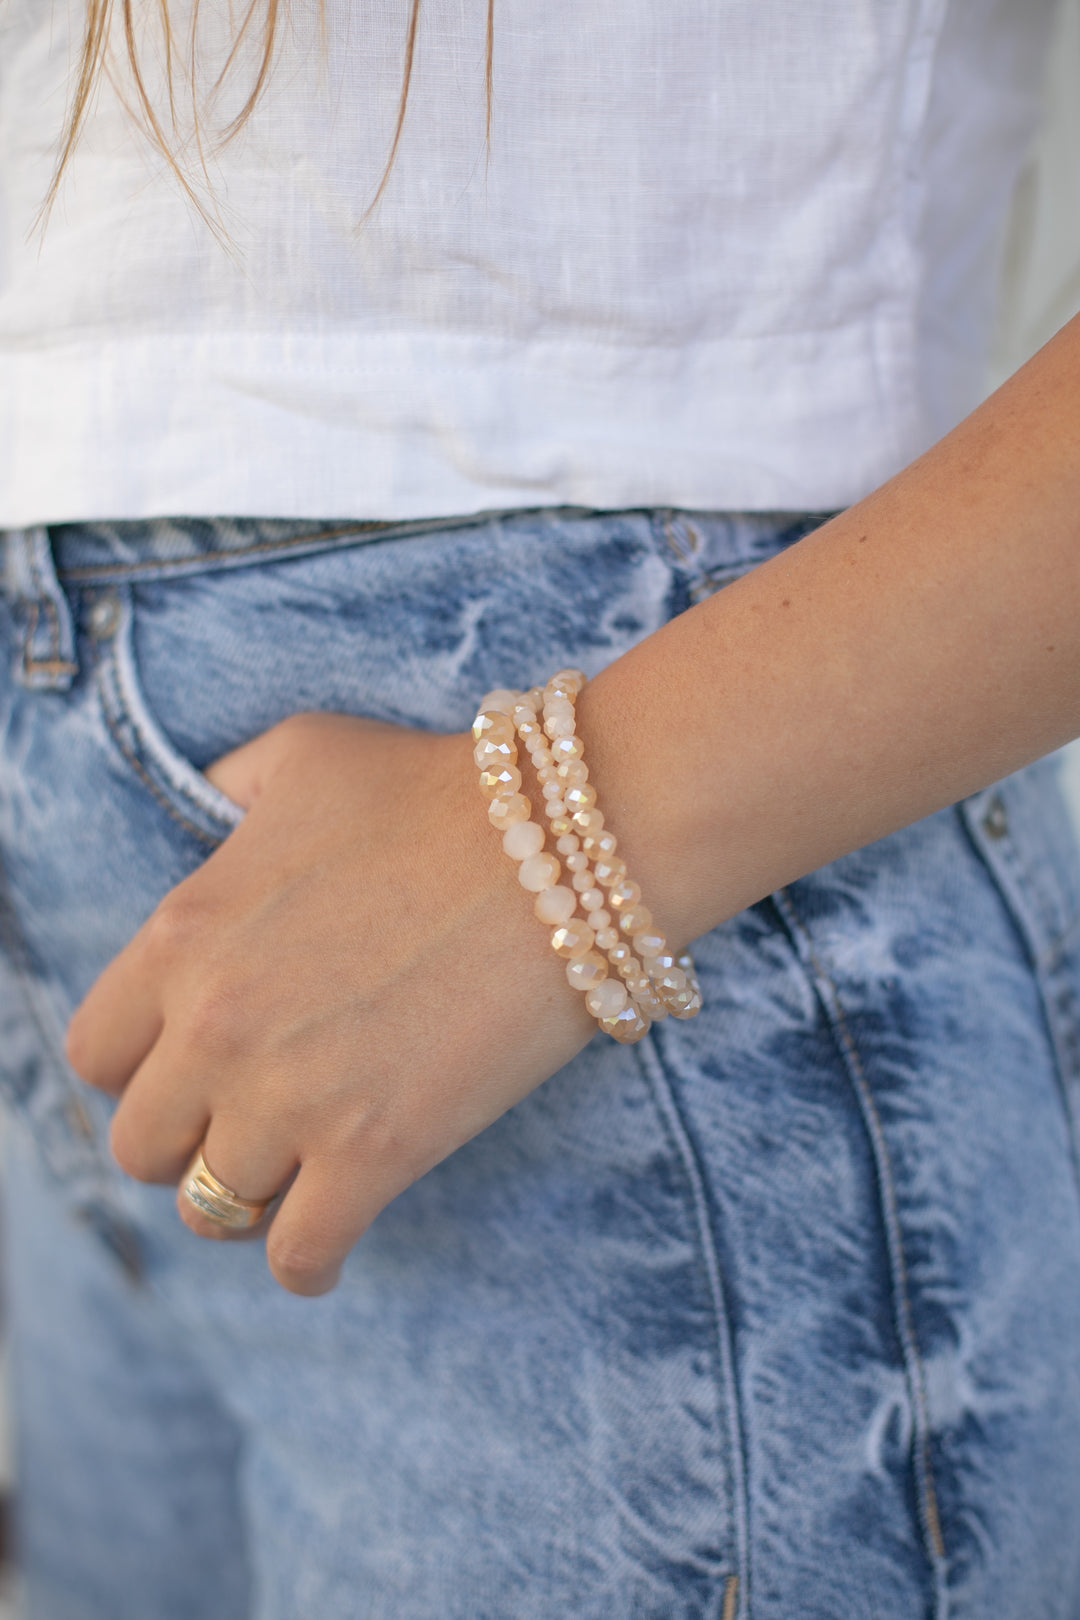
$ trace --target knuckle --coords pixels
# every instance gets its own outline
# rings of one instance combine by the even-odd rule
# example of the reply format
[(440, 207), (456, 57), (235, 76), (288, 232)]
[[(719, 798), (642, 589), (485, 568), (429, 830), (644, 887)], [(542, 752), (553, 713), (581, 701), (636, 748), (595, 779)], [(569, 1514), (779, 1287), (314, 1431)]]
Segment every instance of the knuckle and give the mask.
[(184, 1008), (183, 1019), (186, 1037), (189, 1042), (201, 1049), (211, 1048), (220, 1052), (230, 1051), (242, 1043), (244, 1022), (242, 997), (229, 982), (221, 978), (215, 978), (201, 983), (190, 992)]
[(110, 1144), (113, 1156), (120, 1168), (131, 1178), (141, 1182), (151, 1182), (155, 1180), (155, 1163), (145, 1141), (132, 1129), (125, 1111), (121, 1110), (114, 1117), (110, 1130)]
[(145, 924), (145, 944), (152, 956), (160, 958), (173, 958), (189, 948), (204, 929), (206, 922), (206, 909), (192, 896), (179, 891), (173, 891), (157, 908)]
[(286, 1288), (299, 1293), (321, 1293), (333, 1285), (337, 1272), (336, 1256), (317, 1243), (304, 1238), (302, 1234), (290, 1233), (284, 1236), (277, 1236), (272, 1229), (267, 1242), (267, 1257), (274, 1275)]

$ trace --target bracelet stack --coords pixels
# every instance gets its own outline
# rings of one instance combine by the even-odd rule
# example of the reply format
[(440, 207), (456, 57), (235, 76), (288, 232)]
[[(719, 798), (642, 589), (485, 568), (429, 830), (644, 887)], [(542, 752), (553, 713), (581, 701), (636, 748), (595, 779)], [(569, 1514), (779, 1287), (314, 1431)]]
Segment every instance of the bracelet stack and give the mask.
[[(667, 1016), (688, 1020), (701, 1010), (702, 1000), (691, 955), (673, 956), (617, 851), (617, 838), (606, 826), (585, 762), (583, 743), (577, 734), (575, 703), (587, 680), (582, 671), (567, 669), (553, 676), (546, 686), (523, 693), (507, 689), (488, 693), (473, 724), (474, 756), (492, 825), (502, 833), (504, 851), (519, 863), (518, 882), (535, 894), (534, 911), (540, 921), (552, 927), (551, 947), (565, 961), (568, 983), (585, 994), (586, 1004), (602, 1029), (624, 1044), (641, 1040), (654, 1022)], [(534, 819), (518, 765), (520, 740), (530, 758), (557, 853), (547, 852), (545, 827)], [(561, 855), (569, 878), (563, 882)]]

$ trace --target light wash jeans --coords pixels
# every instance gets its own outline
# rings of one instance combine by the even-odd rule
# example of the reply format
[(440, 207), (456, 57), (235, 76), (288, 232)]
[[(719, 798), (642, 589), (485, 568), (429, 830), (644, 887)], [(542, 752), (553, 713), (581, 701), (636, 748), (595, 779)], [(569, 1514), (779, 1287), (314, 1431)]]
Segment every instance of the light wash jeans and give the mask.
[(209, 760), (299, 709), (341, 710), (438, 730), (464, 729), (485, 689), (529, 685), (568, 662), (594, 673), (675, 614), (800, 536), (813, 519), (544, 511), (412, 526), (181, 520), (8, 532), (0, 636), (0, 850), (3, 860), (0, 1067), (15, 1116), (6, 1212), (25, 1571), (33, 1620), (992, 1620), (1080, 1618), (1080, 1218), (1076, 1122), (1080, 1089), (1080, 873), (1052, 762), (1038, 766), (791, 886), (728, 922), (695, 947), (707, 1009), (694, 1023), (665, 1022), (630, 1050), (599, 1036), (575, 1061), (398, 1199), (356, 1248), (336, 1293), (315, 1301), (288, 1296), (269, 1277), (261, 1245), (207, 1245), (180, 1225), (170, 1190), (133, 1184), (109, 1161), (107, 1101), (75, 1080), (61, 1055), (68, 1014), (158, 901), (228, 835), (241, 815), (200, 773)]

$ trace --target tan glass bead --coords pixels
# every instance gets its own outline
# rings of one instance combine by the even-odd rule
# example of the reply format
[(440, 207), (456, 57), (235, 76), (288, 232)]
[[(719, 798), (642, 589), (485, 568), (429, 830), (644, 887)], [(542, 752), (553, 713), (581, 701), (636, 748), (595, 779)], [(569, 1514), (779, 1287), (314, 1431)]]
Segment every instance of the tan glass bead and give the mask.
[(593, 888), (580, 891), (582, 908), (587, 912), (596, 912), (603, 906), (605, 897), (602, 891), (597, 888)]
[(596, 930), (596, 944), (610, 956), (610, 951), (619, 945), (619, 936), (617, 931), (609, 926)]
[(548, 689), (568, 690), (576, 697), (587, 683), (587, 676), (579, 669), (575, 667), (568, 667), (555, 673), (548, 682)]
[(687, 988), (687, 977), (685, 971), (676, 967), (654, 977), (653, 982), (656, 990), (664, 999), (668, 1001), (679, 992)]
[(688, 987), (686, 992), (680, 992), (678, 996), (668, 1003), (668, 1009), (673, 1017), (682, 1020), (686, 1020), (694, 1017), (701, 1011), (703, 1003), (700, 991), (692, 990)]
[(573, 714), (565, 714), (557, 713), (549, 717), (545, 717), (544, 724), (544, 730), (548, 737), (554, 741), (567, 738), (574, 735), (575, 722)]
[(474, 762), (481, 771), (502, 764), (516, 765), (517, 749), (512, 741), (497, 741), (485, 738), (475, 746), (473, 753)]
[(654, 978), (679, 964), (674, 956), (666, 949), (651, 956), (648, 963), (648, 970)]
[(639, 993), (634, 995), (633, 999), (643, 1015), (653, 1022), (661, 1021), (668, 1016), (668, 1009), (660, 998), (649, 988)]
[(561, 799), (544, 800), (544, 810), (550, 821), (565, 819), (566, 815), (566, 808)]
[(582, 845), (591, 860), (599, 860), (607, 858), (613, 855), (617, 846), (617, 840), (614, 834), (605, 830), (596, 833), (586, 835)]
[(587, 865), (584, 869), (574, 871), (571, 880), (573, 888), (580, 893), (589, 890), (593, 887), (593, 877)]
[(569, 834), (559, 836), (556, 846), (559, 853), (566, 858), (580, 851), (580, 842), (576, 835)]
[(557, 885), (539, 893), (534, 904), (534, 913), (539, 920), (547, 925), (557, 926), (567, 923), (574, 914), (577, 904), (577, 897), (571, 889), (561, 885)]
[(535, 893), (555, 886), (561, 873), (560, 864), (556, 856), (548, 852), (531, 856), (522, 861), (518, 871), (518, 880), (522, 887)]
[(629, 998), (626, 988), (619, 981), (608, 978), (588, 990), (586, 994), (586, 1005), (590, 1013), (598, 1019), (614, 1016), (626, 1006)]
[(561, 794), (562, 788), (557, 765), (551, 764), (541, 766), (537, 772), (538, 780), (545, 785), (554, 783)]
[(631, 1001), (625, 1008), (612, 1017), (600, 1021), (600, 1028), (622, 1044), (633, 1044), (642, 1038), (650, 1028), (649, 1022)]
[(596, 790), (589, 782), (568, 787), (563, 796), (568, 809), (572, 814), (579, 811), (592, 810), (596, 804), (597, 798)]
[(580, 834), (587, 835), (601, 829), (604, 824), (604, 814), (597, 808), (591, 808), (578, 810), (573, 812), (572, 817), (574, 825)]
[(566, 977), (573, 988), (586, 991), (606, 978), (608, 974), (608, 965), (603, 956), (595, 951), (591, 950), (567, 963)]
[(584, 752), (584, 747), (580, 739), (574, 735), (568, 735), (552, 740), (550, 750), (557, 764), (573, 759), (582, 759)]
[(628, 962), (635, 962), (631, 946), (622, 941), (607, 949), (607, 958), (616, 968), (620, 968)]
[(496, 689), (485, 696), (480, 705), (481, 712), (498, 712), (510, 717), (514, 709), (520, 701), (520, 693), (509, 689)]
[(569, 870), (575, 873), (586, 871), (589, 865), (587, 856), (577, 848), (578, 841), (575, 837), (575, 851), (567, 857), (566, 865)]
[(574, 716), (575, 710), (574, 702), (568, 694), (549, 689), (544, 692), (543, 711), (545, 718), (560, 715)]
[(480, 711), (472, 724), (472, 734), (476, 743), (488, 740), (499, 742), (514, 742), (515, 729), (512, 719), (500, 712)]
[(517, 823), (527, 821), (531, 818), (531, 804), (527, 797), (519, 792), (509, 797), (501, 797), (491, 800), (488, 806), (489, 819), (496, 830), (503, 831)]
[(624, 980), (629, 994), (636, 999), (643, 994), (652, 994), (652, 988), (648, 978), (635, 963), (635, 971), (625, 975)]
[(599, 884), (609, 887), (624, 878), (626, 874), (626, 864), (621, 858), (608, 856), (597, 860), (594, 867), (594, 874)]
[(543, 828), (532, 820), (513, 824), (504, 832), (502, 841), (504, 852), (513, 859), (521, 861), (539, 853), (543, 849), (545, 838)]
[(632, 937), (633, 946), (637, 954), (645, 961), (649, 971), (652, 971), (651, 963), (664, 949), (666, 942), (664, 936), (655, 929), (646, 929), (634, 933)]
[(481, 771), (479, 779), (480, 792), (488, 799), (500, 796), (507, 796), (518, 791), (522, 783), (521, 771), (515, 766), (507, 764), (488, 767)]
[(624, 878), (610, 885), (609, 902), (613, 910), (622, 911), (638, 904), (641, 899), (641, 889), (637, 883), (627, 878)]
[(559, 780), (564, 783), (567, 787), (583, 785), (588, 782), (588, 768), (582, 760), (570, 760), (556, 765), (555, 769)]
[(563, 816), (550, 816), (551, 833), (557, 838), (573, 834), (575, 830), (573, 822), (564, 812)]
[(542, 796), (546, 801), (563, 803), (563, 788), (557, 781), (547, 781), (542, 783)]
[(650, 909), (640, 903), (625, 909), (619, 914), (619, 925), (623, 932), (631, 936), (649, 931), (652, 927), (653, 921)]
[[(611, 927), (611, 917), (609, 912), (603, 908), (601, 895), (601, 904), (596, 906), (584, 905), (590, 925), (596, 930), (610, 930), (613, 936), (612, 943), (617, 942), (618, 936)], [(592, 891), (596, 893), (600, 891)]]
[(592, 950), (595, 938), (593, 930), (585, 923), (573, 918), (571, 921), (555, 929), (551, 937), (552, 947), (560, 957), (571, 959), (579, 957)]
[(521, 739), (527, 743), (528, 739), (532, 737), (543, 737), (542, 728), (534, 710), (527, 705), (519, 704), (513, 711), (511, 718)]

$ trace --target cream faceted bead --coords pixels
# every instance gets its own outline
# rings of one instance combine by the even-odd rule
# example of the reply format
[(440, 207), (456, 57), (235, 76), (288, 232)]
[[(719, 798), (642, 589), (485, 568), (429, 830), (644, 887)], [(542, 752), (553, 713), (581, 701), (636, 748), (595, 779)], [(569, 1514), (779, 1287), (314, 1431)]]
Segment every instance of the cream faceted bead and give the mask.
[(560, 815), (554, 815), (549, 812), (549, 816), (552, 834), (557, 838), (574, 834), (574, 822), (564, 813)]
[(599, 1019), (613, 1016), (622, 1010), (627, 1004), (629, 997), (625, 986), (618, 981), (608, 978), (593, 986), (586, 994), (586, 1005), (593, 1016)]
[(571, 760), (560, 763), (555, 766), (559, 780), (567, 786), (577, 786), (585, 784), (588, 780), (588, 768), (582, 760)]
[(556, 885), (540, 892), (534, 904), (534, 913), (539, 920), (546, 924), (556, 926), (566, 924), (574, 914), (577, 904), (577, 897), (572, 890), (564, 886)]
[(503, 713), (482, 711), (474, 719), (472, 726), (472, 734), (476, 743), (486, 740), (501, 742), (514, 742), (515, 728), (513, 721)]
[(504, 714), (509, 718), (520, 701), (520, 693), (509, 689), (496, 689), (485, 696), (480, 705), (481, 712), (491, 712)]
[(570, 959), (575, 959), (592, 950), (594, 943), (594, 932), (587, 924), (576, 919), (571, 919), (568, 923), (556, 928), (551, 935), (551, 944), (557, 955)]
[(597, 913), (603, 906), (605, 897), (602, 891), (595, 887), (579, 891), (581, 898), (581, 905), (586, 912)]
[(537, 772), (538, 778), (542, 785), (554, 784), (558, 793), (562, 792), (562, 785), (559, 778), (558, 768), (553, 764), (540, 767)]
[(586, 835), (582, 846), (590, 859), (597, 860), (605, 859), (613, 855), (617, 846), (617, 840), (614, 834), (605, 830), (596, 833)]
[(682, 1020), (693, 1018), (701, 1011), (703, 1003), (701, 994), (699, 990), (692, 990), (688, 986), (686, 991), (680, 993), (669, 1002), (668, 1009), (673, 1017)]
[[(567, 858), (580, 851), (580, 842), (576, 835), (570, 834), (559, 836), (556, 846), (558, 852)], [(568, 859), (566, 864), (570, 864)]]
[(531, 804), (527, 797), (519, 792), (511, 796), (494, 798), (488, 805), (489, 820), (497, 830), (502, 831), (517, 823), (528, 821), (531, 817)]
[(517, 748), (513, 741), (501, 741), (490, 738), (485, 738), (475, 745), (473, 753), (474, 762), (481, 771), (502, 764), (515, 765), (517, 758)]
[(608, 856), (596, 860), (594, 868), (594, 874), (599, 884), (608, 887), (621, 881), (626, 876), (626, 864), (620, 857)]
[(566, 690), (572, 692), (574, 696), (578, 695), (587, 683), (587, 676), (579, 668), (569, 667), (555, 673), (548, 682), (548, 690)]
[(563, 802), (560, 798), (544, 800), (544, 808), (549, 820), (553, 821), (566, 818), (566, 808)]
[(596, 790), (589, 782), (568, 787), (563, 795), (568, 810), (572, 813), (593, 809), (596, 804), (597, 798)]
[(606, 953), (610, 963), (620, 970), (628, 963), (634, 963), (635, 959), (630, 945), (620, 941), (608, 949)]
[(679, 992), (687, 988), (687, 975), (681, 968), (675, 967), (654, 978), (653, 982), (656, 990), (665, 1000), (669, 1000)]
[(538, 853), (523, 860), (518, 871), (518, 881), (526, 889), (534, 893), (556, 886), (560, 873), (560, 864), (556, 856), (550, 853)]
[(585, 809), (580, 809), (572, 813), (572, 817), (575, 828), (583, 836), (600, 830), (604, 824), (604, 815), (598, 808), (593, 807)]
[(619, 926), (626, 933), (632, 936), (638, 933), (645, 933), (652, 928), (653, 919), (649, 908), (641, 904), (637, 904), (624, 909), (619, 916)]
[(568, 981), (573, 988), (583, 991), (588, 990), (608, 977), (608, 965), (603, 956), (595, 951), (591, 950), (567, 963), (566, 973)]
[(502, 841), (504, 852), (513, 859), (521, 861), (540, 853), (546, 840), (542, 826), (530, 820), (514, 824), (505, 831)]
[[(609, 912), (603, 908), (601, 896), (601, 904), (594, 906), (584, 904), (585, 898), (583, 895), (583, 907), (587, 912), (590, 926), (597, 930), (611, 931), (613, 936), (612, 943), (617, 941), (618, 936), (611, 928), (611, 917)], [(592, 891), (596, 893), (600, 891)]]
[(609, 926), (596, 929), (596, 945), (610, 955), (611, 950), (619, 945), (619, 936), (616, 930)]
[(488, 767), (481, 771), (479, 779), (480, 792), (487, 798), (504, 797), (516, 792), (520, 789), (522, 782), (521, 772), (515, 765), (502, 764)]
[(574, 889), (580, 893), (591, 890), (593, 886), (593, 877), (586, 864), (585, 869), (573, 871), (571, 882)]
[(612, 1017), (600, 1021), (600, 1028), (622, 1044), (634, 1044), (649, 1032), (650, 1024), (633, 1003), (629, 1002), (626, 1007)]
[(549, 717), (545, 716), (544, 725), (544, 730), (548, 737), (554, 741), (574, 736), (575, 720), (573, 713), (569, 714), (556, 713)]
[(654, 929), (635, 932), (632, 936), (632, 943), (637, 954), (645, 961), (648, 971), (653, 972), (651, 961), (664, 951), (666, 943), (664, 936)]
[(562, 795), (563, 791), (562, 786), (557, 782), (547, 781), (542, 783), (541, 793), (544, 799), (549, 802), (556, 802), (563, 803)]
[(557, 764), (572, 760), (579, 760), (583, 758), (584, 747), (580, 739), (574, 735), (564, 735), (552, 740), (550, 750)]
[(610, 884), (609, 902), (613, 910), (620, 911), (636, 906), (641, 899), (641, 889), (637, 883), (627, 878), (623, 878)]
[(587, 856), (578, 848), (578, 839), (574, 839), (575, 848), (574, 852), (568, 856), (566, 863), (569, 870), (575, 873), (586, 871), (589, 865)]

